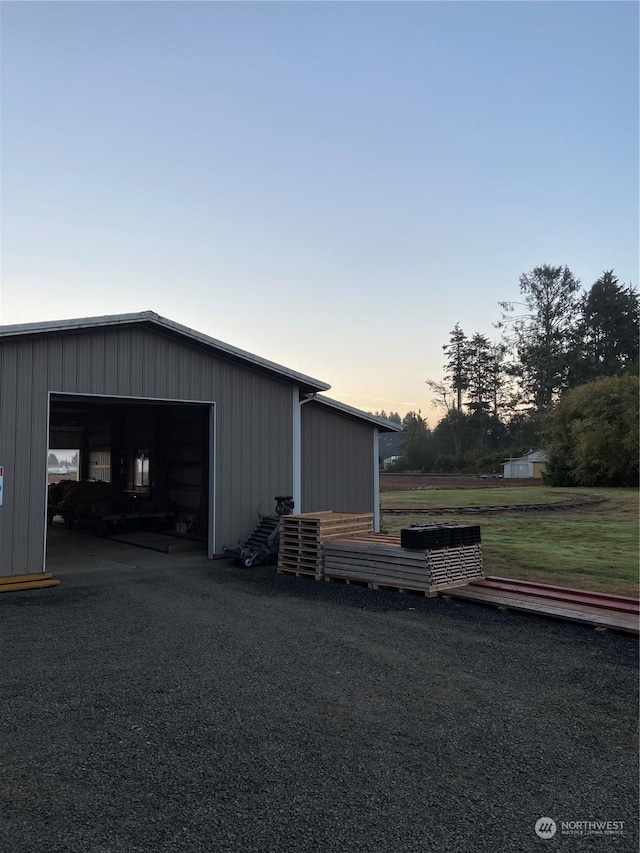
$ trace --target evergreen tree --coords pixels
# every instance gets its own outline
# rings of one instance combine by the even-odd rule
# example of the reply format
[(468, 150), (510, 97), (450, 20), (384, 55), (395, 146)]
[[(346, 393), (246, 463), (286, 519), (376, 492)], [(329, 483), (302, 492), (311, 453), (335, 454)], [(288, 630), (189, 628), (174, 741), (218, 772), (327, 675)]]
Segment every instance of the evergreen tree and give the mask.
[(505, 363), (505, 357), (508, 350), (503, 343), (495, 343), (491, 345), (489, 371), (489, 380), (491, 411), (494, 418), (499, 418), (505, 409), (512, 409), (513, 407), (508, 397), (508, 378)]
[(492, 355), (491, 350), (491, 345), (487, 337), (479, 333), (475, 333), (469, 342), (468, 349), (468, 364), (467, 368), (468, 382), (467, 394), (468, 398), (467, 406), (470, 414), (470, 425), (475, 438), (475, 445), (479, 448), (484, 448), (486, 427), (490, 408)]
[(639, 352), (639, 327), (638, 294), (632, 287), (622, 287), (612, 271), (605, 271), (582, 300), (581, 309), (582, 317), (577, 327), (571, 372), (571, 384), (576, 385), (602, 375), (615, 375), (637, 365)]
[(520, 291), (524, 298), (525, 313), (515, 317), (515, 303), (506, 302), (500, 303), (503, 310), (501, 326), (511, 325), (511, 340), (517, 352), (517, 361), (514, 365), (514, 372), (520, 383), (524, 402), (540, 412), (549, 408), (559, 393), (567, 387), (574, 330), (579, 307), (578, 292), (580, 284), (568, 267), (544, 265), (521, 275), (519, 282)]
[(458, 322), (450, 333), (450, 343), (442, 347), (447, 357), (444, 370), (444, 376), (455, 395), (457, 411), (462, 411), (463, 399), (463, 392), (468, 388), (469, 376), (468, 368), (469, 352), (469, 342)]
[(467, 406), (472, 413), (485, 413), (489, 411), (492, 388), (492, 373), (493, 361), (491, 344), (487, 337), (479, 333), (475, 333), (469, 342), (467, 353), (467, 393), (469, 400)]

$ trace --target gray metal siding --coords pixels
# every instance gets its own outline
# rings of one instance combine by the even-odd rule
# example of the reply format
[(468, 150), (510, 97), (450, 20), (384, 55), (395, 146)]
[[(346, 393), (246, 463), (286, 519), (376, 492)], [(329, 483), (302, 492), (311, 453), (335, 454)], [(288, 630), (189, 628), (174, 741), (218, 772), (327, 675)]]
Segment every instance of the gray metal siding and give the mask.
[(374, 427), (311, 402), (302, 405), (302, 512), (327, 510), (373, 512), (378, 496), (374, 494), (374, 456), (373, 451)]
[(212, 402), (216, 403), (216, 551), (245, 537), (257, 521), (257, 510), (272, 512), (274, 495), (292, 492), (292, 386), (139, 326), (121, 326), (102, 330), (42, 334), (29, 338), (0, 340), (0, 465), (5, 467), (5, 499), (0, 511), (0, 575), (42, 571), (45, 515), (48, 401), (48, 392), (92, 394)]

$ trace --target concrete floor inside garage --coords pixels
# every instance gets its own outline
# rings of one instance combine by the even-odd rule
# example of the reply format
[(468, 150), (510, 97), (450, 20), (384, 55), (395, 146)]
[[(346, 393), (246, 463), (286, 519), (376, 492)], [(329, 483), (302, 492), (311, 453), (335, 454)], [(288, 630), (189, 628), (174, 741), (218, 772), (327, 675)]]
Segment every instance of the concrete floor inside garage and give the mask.
[(73, 530), (68, 530), (57, 522), (49, 526), (47, 536), (46, 571), (51, 573), (56, 577), (86, 573), (91, 574), (125, 566), (133, 567), (162, 568), (172, 566), (196, 564), (211, 565), (212, 561), (208, 559), (204, 549), (176, 554), (169, 554), (147, 548), (132, 545), (109, 538), (96, 536), (90, 525), (77, 524)]

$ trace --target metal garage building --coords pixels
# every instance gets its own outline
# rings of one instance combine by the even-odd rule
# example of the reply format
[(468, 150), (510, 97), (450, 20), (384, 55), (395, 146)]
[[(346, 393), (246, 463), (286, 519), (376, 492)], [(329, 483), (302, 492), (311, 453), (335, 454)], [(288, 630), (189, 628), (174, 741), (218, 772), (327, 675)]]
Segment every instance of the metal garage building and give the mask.
[(246, 537), (257, 521), (257, 511), (273, 512), (274, 495), (294, 495), (296, 513), (330, 509), (373, 513), (378, 527), (378, 432), (398, 430), (398, 426), (319, 395), (329, 385), (268, 361), (149, 312), (129, 314), (0, 327), (0, 467), (4, 476), (0, 511), (0, 576), (39, 572), (44, 570), (47, 526), (47, 460), (49, 449), (76, 447), (80, 450), (81, 478), (110, 479), (139, 506), (166, 504), (195, 520), (212, 558), (222, 554), (223, 547)]

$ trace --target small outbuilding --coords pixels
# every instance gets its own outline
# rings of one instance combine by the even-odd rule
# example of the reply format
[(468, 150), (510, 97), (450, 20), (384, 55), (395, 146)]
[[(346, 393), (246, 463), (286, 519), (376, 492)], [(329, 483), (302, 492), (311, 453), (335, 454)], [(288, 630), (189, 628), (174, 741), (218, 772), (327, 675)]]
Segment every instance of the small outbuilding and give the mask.
[(135, 518), (163, 518), (204, 541), (210, 558), (221, 556), (225, 547), (246, 538), (257, 522), (258, 512), (273, 513), (275, 495), (293, 495), (296, 512), (331, 510), (374, 513), (374, 526), (379, 529), (379, 433), (399, 430), (400, 426), (323, 396), (328, 384), (239, 349), (150, 312), (0, 327), (0, 473), (3, 477), (0, 504), (0, 577), (45, 571), (48, 518), (48, 456), (60, 448), (77, 450), (80, 481), (109, 483)]
[(533, 450), (523, 456), (513, 458), (505, 459), (503, 465), (503, 478), (507, 479), (512, 478), (541, 478), (545, 470), (547, 457), (544, 450)]

